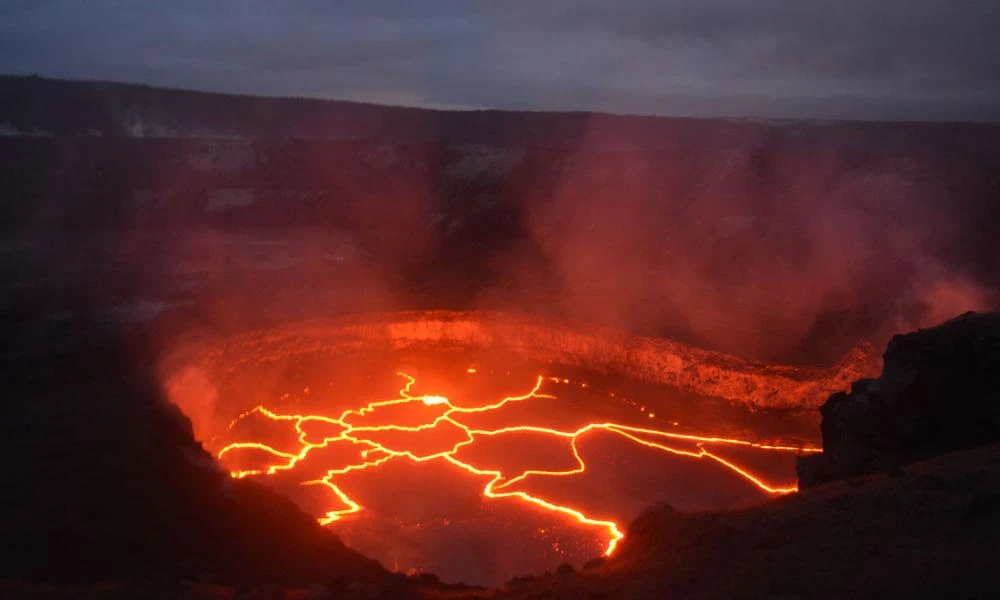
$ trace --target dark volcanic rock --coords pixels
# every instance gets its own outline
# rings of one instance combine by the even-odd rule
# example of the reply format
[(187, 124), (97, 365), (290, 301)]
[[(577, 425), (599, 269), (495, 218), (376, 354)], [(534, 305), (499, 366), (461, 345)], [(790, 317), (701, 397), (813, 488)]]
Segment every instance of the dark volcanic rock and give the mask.
[(983, 445), (1000, 439), (1000, 314), (967, 313), (934, 328), (896, 336), (891, 340), (884, 356), (883, 372), (877, 380), (857, 380), (849, 393), (834, 393), (821, 408), (824, 453), (800, 459), (797, 469), (802, 487), (861, 474), (897, 469), (900, 465), (951, 451)]
[[(165, 400), (145, 353), (109, 332), (103, 340), (94, 333), (65, 353), (56, 347), (43, 357), (18, 356), (8, 351), (0, 361), (0, 377), (6, 394), (0, 430), (0, 450), (6, 461), (0, 488), (5, 516), (0, 522), (0, 538), (15, 552), (0, 564), (0, 580), (74, 584), (114, 581), (152, 580), (197, 585), (214, 583), (307, 585), (337, 577), (347, 582), (391, 582), (391, 576), (375, 562), (350, 549), (287, 499), (253, 482), (230, 479), (193, 438), (190, 422)], [(87, 324), (73, 321), (71, 330), (88, 332)], [(120, 597), (150, 597), (147, 592)]]

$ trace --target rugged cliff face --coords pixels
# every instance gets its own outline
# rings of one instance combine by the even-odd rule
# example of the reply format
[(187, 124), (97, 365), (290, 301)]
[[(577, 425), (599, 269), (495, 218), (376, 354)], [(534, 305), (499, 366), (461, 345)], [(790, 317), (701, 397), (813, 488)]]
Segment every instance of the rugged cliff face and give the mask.
[(829, 365), (866, 336), (880, 345), (894, 331), (927, 325), (967, 310), (994, 307), (1000, 222), (990, 204), (1000, 191), (1000, 128), (988, 125), (765, 122), (619, 117), (609, 115), (431, 111), (314, 101), (246, 98), (128, 86), (7, 78), (0, 81), (0, 168), (3, 172), (4, 276), (50, 299), (66, 293), (40, 289), (39, 269), (56, 281), (100, 279), (117, 297), (104, 303), (115, 306), (167, 301), (229, 306), (227, 314), (272, 314), (298, 307), (297, 318), (361, 309), (452, 308), (517, 309), (554, 314), (687, 342), (748, 357)]
[(854, 382), (850, 393), (835, 393), (821, 408), (824, 453), (799, 459), (800, 486), (808, 486), (827, 481), (897, 468), (904, 464), (951, 451), (979, 446), (1000, 440), (1000, 392), (997, 385), (997, 369), (1000, 364), (1000, 314), (977, 314), (969, 313), (930, 329), (893, 337), (884, 355), (884, 368), (879, 378)]

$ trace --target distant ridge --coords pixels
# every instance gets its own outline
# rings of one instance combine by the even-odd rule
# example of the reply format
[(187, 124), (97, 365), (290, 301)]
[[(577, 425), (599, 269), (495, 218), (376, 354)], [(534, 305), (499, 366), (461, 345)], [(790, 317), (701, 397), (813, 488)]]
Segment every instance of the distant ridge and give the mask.
[(41, 136), (293, 140), (360, 140), (402, 143), (426, 143), (572, 147), (622, 148), (697, 147), (702, 139), (733, 148), (753, 148), (770, 136), (827, 137), (832, 128), (847, 143), (866, 144), (871, 136), (902, 135), (939, 136), (972, 136), (1000, 129), (1000, 125), (961, 123), (882, 123), (851, 121), (810, 121), (743, 119), (706, 119), (613, 115), (600, 113), (481, 110), (445, 110), (377, 105), (348, 101), (250, 96), (161, 88), (135, 84), (59, 80), (30, 76), (0, 76), (0, 136)]

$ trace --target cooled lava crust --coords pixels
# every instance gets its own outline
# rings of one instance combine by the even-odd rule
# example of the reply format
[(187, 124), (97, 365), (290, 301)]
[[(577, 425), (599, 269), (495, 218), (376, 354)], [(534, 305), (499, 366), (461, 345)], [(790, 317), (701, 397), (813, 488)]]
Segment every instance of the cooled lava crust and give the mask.
[(830, 394), (877, 370), (877, 360), (863, 346), (826, 370), (749, 361), (672, 342), (531, 316), (495, 313), (434, 311), (391, 313), (295, 323), (218, 339), (194, 336), (178, 342), (161, 365), (161, 376), (170, 397), (192, 421), (195, 435), (234, 478), (253, 478), (280, 491), (355, 548), (394, 570), (435, 573), (447, 581), (488, 584), (613, 552), (627, 524), (647, 505), (665, 501), (682, 510), (729, 508), (796, 491), (794, 457), (816, 451), (818, 432), (813, 409)]

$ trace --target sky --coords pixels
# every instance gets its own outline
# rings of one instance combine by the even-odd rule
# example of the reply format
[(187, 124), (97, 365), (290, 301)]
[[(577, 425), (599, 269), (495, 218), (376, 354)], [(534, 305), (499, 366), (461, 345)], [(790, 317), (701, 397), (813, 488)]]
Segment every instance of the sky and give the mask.
[(274, 0), (3, 0), (0, 4), (0, 73), (115, 81), (204, 90), (276, 96), (302, 96), (440, 108), (493, 108), (523, 110), (577, 110), (682, 116), (899, 120), (1000, 120), (1000, 0), (582, 0), (370, 0), (366, 1)]

